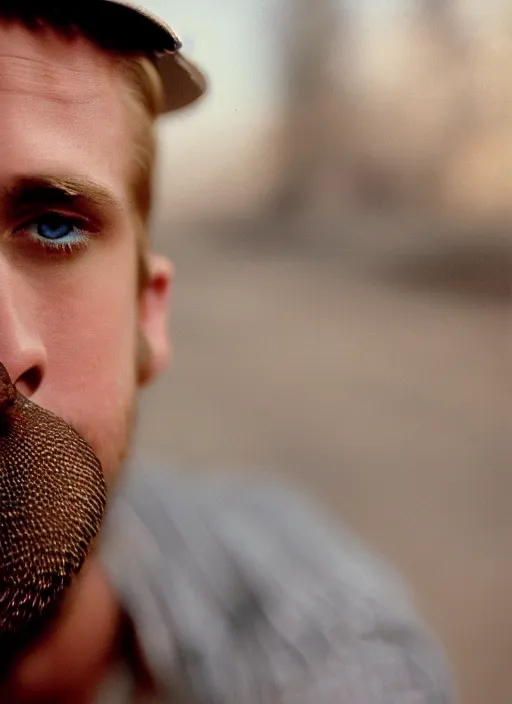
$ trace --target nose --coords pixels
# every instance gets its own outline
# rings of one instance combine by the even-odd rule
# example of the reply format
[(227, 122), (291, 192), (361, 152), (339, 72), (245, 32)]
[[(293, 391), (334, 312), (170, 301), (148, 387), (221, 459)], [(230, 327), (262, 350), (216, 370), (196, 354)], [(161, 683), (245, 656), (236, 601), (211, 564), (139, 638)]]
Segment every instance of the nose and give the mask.
[(33, 396), (41, 385), (46, 365), (46, 357), (45, 348), (38, 327), (38, 317), (33, 292), (20, 274), (0, 255), (0, 360), (7, 370), (12, 381), (21, 393), (28, 397)]

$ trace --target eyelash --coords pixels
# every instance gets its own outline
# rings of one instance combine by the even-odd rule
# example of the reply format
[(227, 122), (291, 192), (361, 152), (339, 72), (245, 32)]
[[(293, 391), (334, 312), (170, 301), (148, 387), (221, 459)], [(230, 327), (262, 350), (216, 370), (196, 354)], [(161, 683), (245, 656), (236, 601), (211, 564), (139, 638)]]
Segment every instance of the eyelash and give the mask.
[[(15, 233), (27, 233), (30, 240), (36, 245), (42, 248), (47, 252), (61, 254), (66, 254), (70, 255), (88, 246), (92, 233), (87, 229), (88, 223), (82, 218), (53, 211), (47, 211), (29, 221), (16, 229)], [(80, 231), (75, 237), (71, 236), (72, 241), (69, 240), (70, 235), (66, 235), (60, 238), (53, 240), (42, 236), (28, 230), (52, 219), (57, 223), (70, 225), (72, 229), (76, 228)]]

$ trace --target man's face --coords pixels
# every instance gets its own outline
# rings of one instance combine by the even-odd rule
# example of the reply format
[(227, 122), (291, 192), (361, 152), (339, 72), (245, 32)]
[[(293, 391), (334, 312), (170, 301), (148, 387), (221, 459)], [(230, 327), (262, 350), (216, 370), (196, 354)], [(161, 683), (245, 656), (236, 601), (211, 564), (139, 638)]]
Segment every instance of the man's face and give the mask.
[(164, 326), (168, 271), (164, 266), (154, 273), (140, 298), (137, 291), (137, 252), (131, 193), (128, 189), (133, 128), (123, 93), (122, 79), (112, 59), (84, 40), (67, 41), (47, 31), (34, 34), (20, 27), (0, 26), (0, 358), (21, 392), (71, 423), (90, 443), (103, 464), (108, 480), (116, 470), (126, 442), (137, 383), (136, 356), (138, 331), (142, 331), (157, 354), (156, 366), (161, 366), (166, 353)]

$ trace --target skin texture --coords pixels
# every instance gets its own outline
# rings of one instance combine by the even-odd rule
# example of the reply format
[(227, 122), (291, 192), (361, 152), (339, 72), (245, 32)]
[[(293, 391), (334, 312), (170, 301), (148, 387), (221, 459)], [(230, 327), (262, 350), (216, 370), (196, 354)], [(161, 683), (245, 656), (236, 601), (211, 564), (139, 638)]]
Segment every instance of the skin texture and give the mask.
[[(45, 29), (36, 35), (20, 27), (0, 27), (0, 359), (19, 390), (32, 401), (63, 418), (85, 438), (101, 462), (108, 485), (114, 482), (128, 443), (138, 383), (151, 381), (167, 362), (169, 348), (166, 326), (171, 264), (155, 255), (149, 258), (149, 279), (139, 296), (137, 289), (137, 255), (132, 204), (129, 192), (131, 128), (130, 115), (122, 95), (122, 81), (114, 60), (83, 39), (67, 40)], [(50, 635), (20, 662), (0, 700), (15, 702), (70, 702), (88, 703), (115, 649), (120, 615), (116, 599), (96, 564), (90, 563), (68, 596), (63, 616)], [(45, 248), (35, 224), (49, 212), (78, 220), (83, 236), (78, 247)], [(87, 191), (78, 198), (57, 199), (48, 191), (48, 182), (71, 184), (71, 193)], [(141, 335), (151, 353), (141, 376), (135, 362)]]

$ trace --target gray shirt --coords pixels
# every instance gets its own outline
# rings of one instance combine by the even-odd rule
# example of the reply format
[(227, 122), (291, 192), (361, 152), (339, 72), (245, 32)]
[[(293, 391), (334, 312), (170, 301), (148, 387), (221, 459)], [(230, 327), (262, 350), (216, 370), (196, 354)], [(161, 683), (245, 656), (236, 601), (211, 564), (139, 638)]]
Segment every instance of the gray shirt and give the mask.
[(417, 618), (408, 593), (389, 566), (365, 549), (353, 536), (296, 493), (265, 479), (202, 477), (142, 471), (131, 473), (112, 502), (103, 533), (102, 560), (134, 624), (137, 637), (160, 693), (159, 702), (199, 704), (451, 704), (455, 701), (449, 672), (441, 648)]

